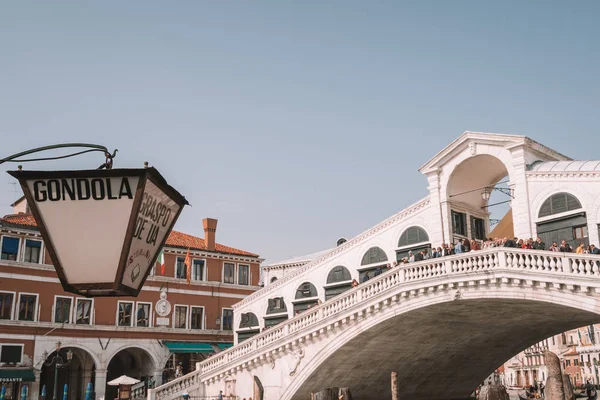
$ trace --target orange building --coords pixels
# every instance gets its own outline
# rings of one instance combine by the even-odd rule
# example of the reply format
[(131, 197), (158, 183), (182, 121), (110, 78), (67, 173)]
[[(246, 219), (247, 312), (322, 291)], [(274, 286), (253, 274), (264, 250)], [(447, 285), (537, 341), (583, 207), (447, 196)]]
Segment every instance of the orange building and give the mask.
[[(92, 382), (96, 397), (115, 398), (116, 390), (105, 383), (123, 374), (142, 380), (140, 391), (144, 383), (157, 385), (179, 373), (184, 374), (195, 368), (193, 364), (232, 344), (233, 314), (232, 305), (259, 288), (261, 258), (256, 254), (219, 244), (215, 240), (217, 219), (203, 219), (204, 239), (174, 231), (168, 237), (164, 250), (164, 269), (157, 264), (137, 298), (84, 298), (63, 291), (35, 223), (23, 198), (13, 204), (14, 214), (0, 218), (0, 382), (7, 386), (7, 399), (16, 399), (23, 385), (29, 387), (29, 398), (37, 398), (44, 386), (50, 399), (53, 392), (57, 350), (65, 363), (58, 370), (58, 386), (60, 395), (67, 383), (69, 399), (84, 399), (87, 384)], [(190, 283), (187, 283), (187, 269), (183, 262), (189, 247), (192, 261)]]

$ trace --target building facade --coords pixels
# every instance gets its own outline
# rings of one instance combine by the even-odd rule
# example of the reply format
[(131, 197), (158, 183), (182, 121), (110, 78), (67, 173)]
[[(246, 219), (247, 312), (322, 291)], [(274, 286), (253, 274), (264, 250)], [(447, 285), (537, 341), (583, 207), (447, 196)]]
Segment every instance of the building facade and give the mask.
[(557, 354), (561, 361), (564, 372), (569, 375), (571, 381), (574, 386), (582, 386), (588, 381), (600, 386), (599, 368), (600, 364), (600, 335), (600, 324), (593, 324), (564, 332), (546, 339), (526, 349), (513, 357), (504, 364), (506, 385), (517, 387), (528, 387), (536, 382), (545, 381), (548, 374), (543, 351), (547, 349)]
[[(58, 389), (62, 396), (63, 384), (68, 384), (68, 399), (84, 399), (87, 384), (92, 382), (96, 397), (115, 398), (115, 388), (107, 386), (107, 382), (121, 375), (126, 374), (155, 386), (194, 369), (195, 363), (233, 344), (233, 305), (259, 288), (261, 258), (256, 254), (222, 245), (215, 241), (217, 220), (207, 218), (203, 222), (205, 237), (201, 238), (174, 231), (169, 236), (164, 249), (164, 267), (157, 264), (137, 298), (84, 298), (63, 291), (34, 220), (22, 198), (14, 205), (14, 213), (0, 219), (0, 380), (7, 388), (7, 398), (17, 398), (23, 386), (27, 386), (31, 397), (37, 398), (44, 386), (48, 397), (53, 395), (56, 352), (66, 361), (68, 353), (72, 360), (58, 370)], [(184, 260), (189, 248), (192, 262), (189, 284)]]

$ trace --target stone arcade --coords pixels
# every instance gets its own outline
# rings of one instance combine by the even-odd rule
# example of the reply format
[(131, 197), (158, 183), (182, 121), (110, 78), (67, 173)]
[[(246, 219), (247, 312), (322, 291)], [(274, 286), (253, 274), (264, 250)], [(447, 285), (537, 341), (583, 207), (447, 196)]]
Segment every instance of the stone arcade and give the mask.
[(400, 265), (353, 288), (351, 281), (405, 256), (409, 252), (466, 239), (481, 240), (490, 235), (489, 192), (500, 182), (507, 182), (505, 192), (512, 208), (502, 222), (504, 232), (521, 238), (542, 237), (547, 244), (559, 240), (598, 244), (600, 216), (600, 161), (575, 161), (524, 136), (466, 132), (421, 167), (428, 184), (429, 195), (359, 235), (315, 256), (281, 262), (265, 268), (265, 288), (234, 305), (235, 346), (197, 365), (197, 370), (150, 393), (150, 398), (174, 399), (186, 389), (190, 394), (214, 396), (221, 391), (247, 398), (261, 392), (265, 400), (308, 399), (311, 393), (331, 386), (350, 387), (355, 398), (372, 400), (389, 397), (389, 372), (399, 371), (400, 398), (413, 399), (464, 398), (497, 367), (518, 352), (547, 337), (572, 328), (600, 321), (600, 275), (597, 256), (500, 247)]

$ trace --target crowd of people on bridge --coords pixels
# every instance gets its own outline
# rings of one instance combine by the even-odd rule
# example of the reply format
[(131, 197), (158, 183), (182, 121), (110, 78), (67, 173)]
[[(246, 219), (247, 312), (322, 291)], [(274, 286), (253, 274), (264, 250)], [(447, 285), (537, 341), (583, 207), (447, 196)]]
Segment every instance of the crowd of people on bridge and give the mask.
[[(362, 276), (361, 282), (365, 282), (370, 279), (377, 276), (394, 267), (401, 265), (425, 260), (438, 258), (475, 251), (488, 249), (498, 247), (528, 249), (568, 253), (589, 254), (600, 255), (600, 250), (593, 244), (586, 246), (583, 241), (574, 249), (566, 240), (562, 240), (560, 245), (556, 242), (552, 242), (551, 246), (547, 246), (545, 242), (539, 237), (534, 240), (533, 238), (525, 239), (521, 239), (516, 238), (506, 238), (496, 239), (490, 238), (481, 242), (465, 239), (459, 241), (453, 245), (444, 243), (439, 247), (429, 248), (417, 251), (409, 251), (407, 256), (400, 259), (392, 264), (388, 264), (376, 267), (374, 271), (369, 271)], [(355, 287), (359, 283), (353, 279), (352, 286)]]
[(437, 248), (425, 249), (414, 253), (410, 250), (407, 257), (402, 258), (399, 262), (401, 264), (414, 262), (464, 253), (498, 247), (543, 250), (558, 252), (584, 254), (593, 254), (600, 255), (600, 250), (593, 244), (587, 246), (582, 241), (575, 250), (566, 240), (562, 240), (560, 245), (555, 241), (548, 248), (541, 238), (533, 239), (520, 239), (516, 238), (488, 239), (480, 243), (479, 241), (465, 239), (460, 241), (453, 245), (445, 244)]

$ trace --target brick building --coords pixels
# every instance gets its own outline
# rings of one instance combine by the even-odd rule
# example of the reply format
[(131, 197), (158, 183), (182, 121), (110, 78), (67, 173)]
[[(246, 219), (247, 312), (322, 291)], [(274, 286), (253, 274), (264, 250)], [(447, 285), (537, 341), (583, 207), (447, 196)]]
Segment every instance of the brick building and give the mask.
[[(217, 219), (203, 219), (204, 239), (174, 231), (169, 236), (164, 249), (165, 263), (164, 269), (157, 264), (137, 298), (84, 298), (63, 291), (35, 223), (23, 198), (13, 204), (14, 214), (0, 218), (0, 381), (7, 386), (7, 399), (16, 399), (23, 385), (28, 386), (30, 398), (36, 398), (44, 385), (50, 398), (53, 392), (54, 365), (47, 366), (56, 354), (57, 342), (61, 342), (60, 355), (66, 360), (68, 351), (72, 356), (71, 362), (59, 371), (58, 387), (60, 394), (67, 383), (69, 399), (83, 399), (88, 381), (93, 384), (96, 397), (114, 398), (117, 392), (105, 382), (125, 374), (157, 385), (175, 375), (178, 365), (183, 375), (193, 369), (195, 363), (233, 344), (233, 314), (232, 305), (258, 289), (261, 260), (257, 254), (222, 245), (215, 241)], [(191, 277), (189, 285), (184, 260), (189, 247), (192, 260)]]

